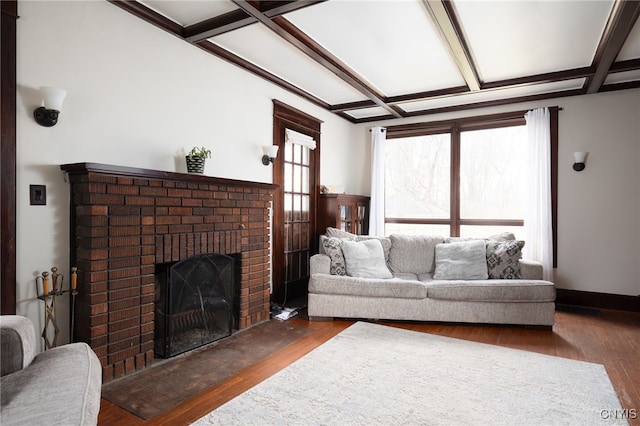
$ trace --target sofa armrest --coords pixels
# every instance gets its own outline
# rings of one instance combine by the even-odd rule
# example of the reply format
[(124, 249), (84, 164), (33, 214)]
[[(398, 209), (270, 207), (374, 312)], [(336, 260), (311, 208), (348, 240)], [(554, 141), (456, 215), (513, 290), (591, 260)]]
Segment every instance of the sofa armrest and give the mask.
[(2, 315), (0, 318), (0, 352), (2, 355), (0, 358), (0, 376), (5, 376), (29, 366), (35, 357), (36, 343), (35, 331), (32, 322), (27, 318), (23, 316), (13, 315)]
[(331, 260), (329, 256), (324, 254), (315, 254), (310, 259), (310, 275), (321, 273), (324, 274), (330, 274), (330, 270)]
[(536, 280), (543, 280), (543, 267), (541, 263), (536, 261), (530, 260), (520, 259), (520, 263), (521, 273), (523, 279)]

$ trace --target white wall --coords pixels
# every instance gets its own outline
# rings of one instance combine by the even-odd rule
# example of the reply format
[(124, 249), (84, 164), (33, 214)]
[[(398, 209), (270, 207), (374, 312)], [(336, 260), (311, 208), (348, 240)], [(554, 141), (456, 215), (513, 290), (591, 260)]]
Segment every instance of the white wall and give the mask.
[[(55, 264), (69, 280), (69, 187), (59, 166), (66, 163), (93, 162), (179, 172), (186, 172), (183, 149), (204, 145), (212, 149), (214, 158), (207, 160), (205, 175), (260, 182), (272, 182), (272, 168), (261, 164), (262, 145), (272, 143), (272, 100), (277, 99), (322, 120), (321, 154), (323, 159), (336, 157), (336, 162), (323, 161), (322, 179), (342, 184), (350, 191), (360, 191), (361, 177), (351, 178), (347, 156), (361, 158), (364, 147), (349, 143), (354, 128), (350, 123), (304, 100), (176, 38), (105, 1), (26, 1), (19, 4), (18, 37), (17, 178), (17, 312), (29, 317), (40, 330), (43, 323), (43, 304), (36, 299), (34, 278)], [(40, 127), (33, 119), (33, 110), (42, 103), (37, 88), (43, 85), (62, 87), (68, 92), (58, 124), (51, 128)], [(47, 206), (29, 206), (29, 184), (45, 184), (47, 188)], [(68, 341), (68, 296), (64, 296), (58, 305), (59, 323), (62, 329), (61, 341)]]
[[(564, 107), (559, 117), (559, 158), (565, 161), (560, 164), (558, 215), (558, 265), (556, 280), (560, 288), (627, 295), (640, 295), (640, 174), (638, 164), (640, 157), (640, 90), (616, 92), (567, 99), (560, 102)], [(573, 151), (589, 151), (585, 170), (579, 173), (570, 168)]]
[[(473, 116), (545, 106), (560, 106), (559, 121), (558, 230), (558, 267), (554, 274), (557, 288), (635, 296), (640, 295), (640, 171), (640, 89), (631, 90), (557, 99), (495, 108), (481, 109), (360, 125), (357, 133), (363, 144), (369, 139), (367, 129), (376, 125), (394, 125), (415, 122), (427, 122), (466, 116)], [(572, 170), (574, 151), (587, 151), (586, 169), (579, 173)]]

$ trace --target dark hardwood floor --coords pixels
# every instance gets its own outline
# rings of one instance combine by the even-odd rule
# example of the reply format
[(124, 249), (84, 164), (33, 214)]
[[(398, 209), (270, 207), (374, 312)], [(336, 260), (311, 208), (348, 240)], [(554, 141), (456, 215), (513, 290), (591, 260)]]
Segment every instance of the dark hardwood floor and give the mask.
[[(638, 414), (635, 419), (629, 419), (630, 425), (640, 425), (640, 313), (634, 313), (597, 309), (559, 309), (556, 313), (553, 330), (533, 329), (521, 327), (380, 321), (381, 324), (434, 334), (535, 352), (601, 364), (605, 366), (614, 387), (624, 408)], [(146, 421), (139, 418), (103, 399), (99, 419), (99, 425), (187, 425), (272, 375), (328, 340), (353, 323), (353, 321), (342, 320), (329, 322), (310, 322), (304, 312), (289, 321), (293, 325), (310, 328), (312, 332), (278, 352), (258, 362), (220, 384), (184, 401), (172, 409)]]

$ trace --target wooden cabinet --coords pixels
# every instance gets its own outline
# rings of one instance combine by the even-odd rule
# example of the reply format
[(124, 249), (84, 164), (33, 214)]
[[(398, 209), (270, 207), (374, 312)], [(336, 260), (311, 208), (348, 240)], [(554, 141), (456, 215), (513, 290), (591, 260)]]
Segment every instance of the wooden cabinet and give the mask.
[(369, 222), (369, 213), (370, 197), (357, 195), (343, 194), (320, 194), (318, 209), (317, 226), (317, 235), (323, 235), (327, 227), (333, 227), (348, 232), (360, 235), (364, 235), (368, 234)]

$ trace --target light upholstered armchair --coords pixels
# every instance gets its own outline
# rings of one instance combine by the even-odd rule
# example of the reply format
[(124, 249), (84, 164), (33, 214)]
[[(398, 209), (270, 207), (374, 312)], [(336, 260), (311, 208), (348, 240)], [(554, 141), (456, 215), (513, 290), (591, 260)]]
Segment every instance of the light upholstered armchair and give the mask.
[(0, 397), (1, 401), (0, 414), (0, 424), (4, 425), (96, 425), (99, 412), (102, 380), (100, 362), (91, 348), (86, 343), (74, 343), (57, 347), (36, 355), (36, 335), (31, 321), (25, 317), (13, 315), (2, 315), (0, 319)]

